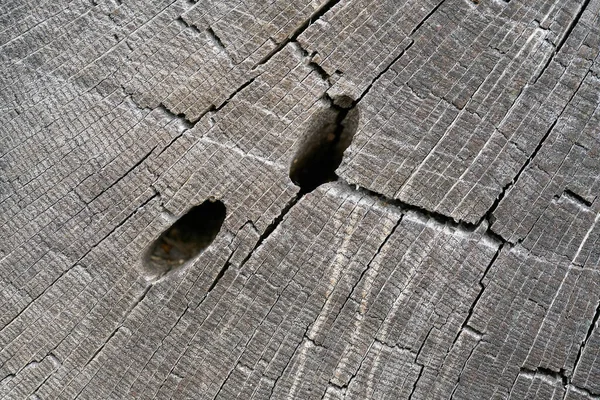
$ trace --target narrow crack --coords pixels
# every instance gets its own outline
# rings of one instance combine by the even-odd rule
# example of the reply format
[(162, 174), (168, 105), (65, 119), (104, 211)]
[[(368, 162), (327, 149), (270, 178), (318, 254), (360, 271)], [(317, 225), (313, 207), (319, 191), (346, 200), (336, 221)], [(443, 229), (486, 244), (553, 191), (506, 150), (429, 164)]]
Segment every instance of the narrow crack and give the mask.
[(98, 241), (88, 250), (76, 261), (68, 268), (64, 271), (55, 279), (48, 285), (44, 291), (29, 303), (29, 305), (19, 312), (9, 323), (17, 319), (38, 299), (43, 296), (61, 279), (74, 268), (79, 265), (80, 262), (98, 246), (137, 213), (141, 209), (146, 206), (149, 202), (159, 195), (155, 190), (155, 194), (150, 197), (139, 206), (115, 227), (107, 234)]
[[(572, 384), (568, 384), (568, 389), (572, 390), (574, 392), (581, 394), (590, 399), (594, 399), (596, 400), (600, 399), (600, 393), (593, 392), (587, 389), (586, 389)], [(565, 393), (565, 397), (567, 393), (567, 391), (566, 390)]]
[(103, 342), (102, 344), (88, 360), (83, 367), (82, 370), (95, 359), (96, 359), (105, 347), (110, 341), (117, 333), (121, 329), (130, 330), (123, 325), (129, 316), (138, 305), (143, 301), (150, 290), (153, 286), (153, 284), (148, 284), (144, 289), (140, 295), (132, 302), (121, 319), (118, 325), (111, 333)]
[(254, 247), (249, 253), (242, 261), (240, 264), (240, 269), (243, 267), (253, 254), (276, 229), (284, 219), (289, 212), (300, 200), (305, 194), (298, 193), (287, 203), (281, 211), (279, 215), (266, 227), (263, 233), (259, 238)]
[(420, 368), (419, 373), (416, 379), (413, 383), (413, 386), (409, 395), (408, 400), (410, 400), (412, 399), (414, 394), (416, 391), (418, 383), (421, 378), (424, 371), (424, 365), (414, 362)]
[(520, 370), (519, 375), (528, 375), (532, 376), (539, 375), (547, 376), (553, 380), (561, 382), (563, 387), (566, 388), (569, 382), (569, 379), (566, 375), (565, 370), (561, 368), (558, 372), (551, 369), (542, 367), (538, 367), (535, 369), (531, 369), (523, 366)]
[[(568, 387), (574, 388), (583, 392), (593, 398), (596, 398), (597, 393), (594, 393), (586, 389), (578, 387), (572, 383), (572, 380), (584, 349), (588, 341), (597, 325), (600, 318), (600, 303), (599, 301), (585, 338), (581, 343), (573, 367), (573, 371), (571, 375), (567, 374), (564, 368), (557, 370), (559, 371), (548, 368), (538, 366), (538, 367), (534, 369), (526, 367), (521, 367), (520, 374), (527, 374), (532, 376), (539, 375), (543, 375), (549, 377), (554, 380), (561, 382), (566, 392)], [(515, 380), (516, 383), (517, 376)]]
[(49, 380), (62, 364), (62, 362), (53, 354), (55, 353), (50, 352), (43, 358), (49, 358), (53, 365), (53, 368), (51, 372), (37, 385), (35, 389), (31, 391), (32, 395), (33, 396), (37, 396), (37, 393), (41, 387), (45, 385), (48, 380)]
[(109, 186), (101, 191), (90, 200), (83, 203), (87, 205), (91, 204), (94, 201), (100, 196), (105, 193), (120, 182), (145, 161), (153, 152), (159, 145), (155, 145), (152, 149), (143, 156), (131, 167)]
[(129, 329), (120, 325), (116, 328), (116, 329), (112, 331), (110, 335), (105, 339), (101, 345), (95, 352), (87, 361), (80, 370), (83, 370), (91, 363), (96, 359), (105, 347), (110, 341), (121, 329), (127, 330)]
[(307, 65), (319, 75), (321, 79), (327, 83), (331, 87), (330, 76), (319, 64), (314, 61), (314, 58), (317, 53), (316, 52), (310, 53), (297, 41), (292, 41), (291, 44), (295, 45), (297, 49), (300, 53), (302, 57), (308, 59)]
[(230, 261), (235, 251), (231, 251), (230, 255), (229, 256), (221, 269), (209, 287), (205, 296), (209, 296), (208, 295), (214, 288), (223, 276), (230, 266)]
[[(378, 193), (357, 186), (356, 190), (378, 198), (403, 210), (413, 211), (445, 225), (460, 227), (471, 231), (477, 228), (483, 221), (476, 224), (458, 221), (444, 215), (388, 198)], [(240, 264), (241, 269), (254, 253), (278, 227), (292, 208), (308, 193), (301, 190), (281, 211), (279, 215), (269, 224), (253, 248)], [(339, 2), (339, 0), (333, 0), (326, 3), (298, 28), (294, 32), (291, 37), (282, 42), (266, 57), (254, 67), (263, 64), (290, 42), (294, 42), (311, 25)], [(159, 155), (199, 121), (208, 112), (221, 110), (234, 96), (254, 81), (255, 77), (242, 85), (223, 103), (218, 107), (213, 106), (194, 121), (189, 121), (183, 113), (175, 114), (162, 104), (157, 107), (175, 119), (179, 119), (184, 125), (183, 131), (162, 150)], [(382, 71), (374, 78), (366, 89), (352, 105), (349, 109), (339, 109), (336, 121), (335, 139), (338, 140), (343, 129), (342, 124), (348, 113), (371, 89), (374, 83), (393, 66), (413, 44), (412, 39), (408, 46)], [(506, 185), (484, 218), (489, 220), (507, 191), (516, 183), (522, 173), (537, 154), (560, 118), (561, 112), (532, 154), (512, 181)], [(75, 264), (79, 262), (141, 209), (159, 194), (155, 193), (113, 229), (81, 257)], [(399, 220), (383, 241), (352, 289), (351, 295), (382, 249), (396, 230), (402, 220), (401, 215)], [(526, 372), (539, 373), (561, 380), (565, 386), (570, 381), (562, 369), (558, 372), (543, 368), (533, 370), (521, 369)], [(576, 368), (583, 350), (597, 323), (600, 313), (599, 303), (587, 334), (579, 349), (575, 364)], [(578, 14), (557, 46), (556, 53), (560, 50), (589, 3), (589, 0), (585, 0)], [(498, 256), (506, 241), (489, 229), (487, 234), (498, 240), (502, 243), (483, 274), (483, 279)], [(228, 269), (233, 251), (208, 290), (206, 296), (213, 290)], [(86, 365), (93, 361), (121, 328), (127, 329), (120, 324), (108, 337), (101, 346), (88, 361)], [(158, 146), (154, 147), (114, 183), (109, 188), (115, 185), (145, 161)], [(149, 285), (126, 312), (123, 322), (130, 314), (144, 299), (153, 285)], [(312, 61), (308, 64), (327, 82), (330, 77), (320, 65)], [(564, 194), (589, 207), (592, 204), (572, 191), (565, 190)], [(412, 30), (411, 35), (419, 29), (445, 1), (443, 0)], [(475, 306), (483, 292), (483, 287), (476, 298), (460, 331), (466, 327)], [(222, 42), (212, 29), (208, 27), (208, 32), (219, 46), (224, 49)], [(421, 370), (409, 398), (413, 395), (417, 383), (423, 372), (424, 367), (420, 364)], [(196, 26), (188, 24), (180, 17), (186, 25), (200, 32)], [(293, 357), (290, 357), (281, 375), (287, 368)], [(339, 178), (338, 181), (348, 186), (352, 186)], [(415, 361), (424, 345), (424, 340), (417, 354)], [(91, 202), (107, 190), (107, 189), (94, 197)], [(278, 377), (273, 385), (272, 393), (277, 382)], [(307, 328), (304, 338), (312, 340), (306, 336)], [(345, 388), (354, 377), (356, 372), (348, 383)], [(577, 90), (567, 104), (569, 104)], [(301, 345), (302, 339), (296, 349)]]
[(485, 287), (483, 283), (484, 280), (501, 253), (506, 243), (501, 243), (496, 252), (488, 264), (482, 275), (480, 281), (479, 279), (480, 290), (471, 305), (466, 317), (461, 326), (447, 352), (447, 354), (449, 353), (456, 343), (462, 332), (467, 328), (472, 330), (479, 335), (483, 337), (483, 333), (478, 331), (468, 324), (474, 312), (474, 310), (484, 291), (485, 291)]
[(371, 89), (377, 80), (378, 81), (405, 53), (413, 46), (415, 40), (409, 39), (410, 41), (406, 47), (379, 73), (373, 78), (367, 87), (354, 102), (352, 106), (353, 107), (360, 102), (363, 98)]
[[(306, 194), (310, 193), (324, 183), (331, 181), (326, 178), (328, 177), (318, 176), (315, 178), (311, 176), (309, 182), (301, 178), (299, 183), (295, 178), (294, 168), (290, 168), (290, 175), (300, 188), (299, 192), (285, 205), (279, 214), (265, 229), (252, 249), (241, 262), (239, 267), (241, 270), (258, 248), (260, 248), (263, 244), (282, 222), (289, 212)], [(333, 136), (330, 141), (333, 146), (337, 145), (342, 139), (345, 127), (344, 122), (350, 110), (335, 105), (331, 101), (331, 108), (333, 108), (336, 114)], [(210, 286), (204, 298), (213, 290), (230, 266), (231, 254), (224, 266)]]
[(216, 46), (220, 49), (224, 51), (226, 50), (225, 46), (220, 38), (210, 26), (209, 28), (208, 26), (207, 31), (211, 39)]
[[(191, 129), (195, 124), (197, 120), (192, 121), (188, 119), (184, 113), (176, 114), (169, 109), (161, 102), (155, 109), (160, 111), (168, 115), (172, 120), (178, 120), (182, 124), (182, 128), (185, 130)], [(137, 106), (141, 109), (145, 109), (139, 106)], [(133, 98), (130, 99), (134, 102)]]
[[(241, 270), (251, 257), (264, 242), (275, 230), (283, 220), (284, 218), (295, 204), (299, 201), (302, 195), (296, 194), (286, 205), (281, 211), (279, 215), (266, 227), (264, 232), (260, 236), (254, 247), (239, 264), (239, 269)], [(231, 263), (230, 261), (235, 251), (232, 251), (228, 258), (202, 298), (195, 307), (197, 309), (206, 299), (214, 289), (230, 267)]]
[[(451, 393), (450, 392), (449, 400), (453, 400), (456, 392), (459, 387), (462, 376), (462, 374), (464, 371), (469, 361), (473, 355), (479, 343), (477, 343), (470, 351), (465, 361), (461, 367), (461, 369), (456, 380), (455, 386), (454, 387)], [(469, 330), (468, 326), (467, 325), (466, 331), (468, 332)]]
[[(340, 146), (340, 141), (347, 141), (346, 146), (342, 143), (343, 152), (353, 137), (352, 128), (344, 124), (351, 109), (338, 106), (330, 99), (330, 108), (326, 110), (336, 116), (333, 122), (325, 126), (318, 125), (314, 132), (308, 132), (307, 143), (312, 146), (307, 150), (301, 150), (290, 168), (290, 178), (300, 189), (296, 194), (281, 210), (278, 216), (271, 221), (259, 238), (253, 248), (240, 263), (239, 269), (241, 269), (277, 228), (296, 204), (306, 195), (310, 193), (323, 184), (333, 180), (327, 173), (323, 174), (323, 170), (303, 170), (302, 166), (306, 160), (312, 160), (314, 153), (323, 158), (331, 158), (329, 151), (333, 151)], [(230, 260), (233, 255), (232, 252), (198, 305), (202, 303), (218, 284), (231, 265)], [(324, 145), (318, 141), (325, 138), (328, 153), (323, 154), (310, 141), (314, 135), (323, 136), (323, 132), (326, 137), (317, 140), (319, 146)], [(334, 158), (339, 155), (339, 160), (334, 160), (338, 166), (341, 161), (341, 154), (334, 154)], [(350, 133), (345, 131), (350, 128)]]
[[(594, 330), (598, 325), (600, 317), (600, 301), (599, 301), (596, 308), (595, 312), (590, 325), (586, 334), (586, 336), (579, 346), (578, 354), (577, 355), (575, 361), (573, 365), (573, 375), (574, 375), (586, 345)], [(571, 381), (571, 376), (569, 379), (569, 384)]]
[(212, 398), (212, 400), (218, 399), (217, 398), (223, 389), (225, 385), (233, 373), (235, 371), (238, 364), (237, 365), (237, 361), (232, 368), (229, 371), (227, 375), (221, 384), (218, 390), (217, 390)]
[(296, 353), (300, 347), (304, 340), (309, 330), (310, 324), (306, 327), (305, 331), (302, 336), (298, 343), (292, 352), (290, 353), (291, 355), (286, 364), (283, 368), (281, 374), (274, 379), (273, 384), (271, 388), (269, 396), (266, 398), (270, 399), (273, 398), (273, 394), (275, 390), (277, 384), (280, 379), (285, 373), (291, 363), (293, 357)]
[(151, 112), (155, 110), (162, 112), (172, 119), (180, 122), (182, 127), (184, 131), (192, 128), (200, 118), (194, 120), (190, 120), (184, 113), (179, 113), (177, 114), (170, 110), (164, 103), (160, 102), (156, 107), (142, 106), (135, 100), (133, 92), (128, 92), (125, 86), (121, 85), (121, 89), (123, 92), (126, 99), (129, 99), (130, 103), (138, 109), (142, 111), (146, 111)]
[(381, 252), (384, 246), (388, 243), (389, 239), (393, 236), (397, 229), (400, 225), (403, 219), (404, 215), (400, 214), (399, 218), (389, 233), (382, 242), (376, 252), (371, 258), (361, 273), (361, 274), (352, 288), (349, 294), (346, 298), (346, 300), (340, 309), (344, 309), (343, 308), (347, 302), (352, 296), (357, 289), (359, 283), (361, 282), (365, 275), (370, 269), (373, 262)]
[(219, 106), (213, 104), (208, 107), (195, 119), (189, 119), (183, 112), (176, 114), (165, 105), (161, 103), (155, 108), (141, 106), (133, 99), (133, 94), (126, 91), (124, 87), (122, 87), (124, 92), (130, 99), (132, 103), (136, 105), (136, 107), (142, 110), (160, 110), (169, 115), (173, 119), (179, 120), (182, 124), (183, 129), (181, 133), (193, 128), (204, 116), (210, 112), (218, 112), (234, 98), (239, 93), (255, 81), (262, 73), (258, 73), (258, 74), (249, 79), (232, 92)]
[(126, 312), (124, 317), (122, 319), (122, 323), (126, 321), (126, 320), (129, 316), (135, 309), (145, 298), (154, 284), (150, 284), (146, 286), (142, 292), (134, 301), (129, 307)]
[[(502, 189), (500, 193), (496, 198), (492, 205), (478, 223), (480, 223), (484, 220), (490, 221), (490, 231), (495, 220), (493, 214), (509, 190), (516, 185), (520, 177), (535, 158), (561, 118), (573, 99), (575, 97), (586, 78), (589, 73), (588, 71), (579, 84), (560, 112), (554, 120), (549, 128), (539, 142), (534, 150), (511, 181), (506, 184)], [(503, 242), (508, 240), (502, 238)], [(498, 233), (496, 236), (501, 237)]]
[(433, 324), (426, 335), (421, 344), (415, 355), (414, 364), (420, 367), (420, 370), (418, 375), (416, 379), (413, 384), (412, 390), (408, 398), (408, 400), (412, 399), (414, 394), (416, 391), (418, 383), (421, 378), (424, 371), (424, 367), (425, 365), (418, 362), (418, 359), (422, 350), (424, 347), (431, 333), (435, 327), (435, 324)]
[[(255, 370), (248, 365), (241, 361), (244, 355), (244, 352), (238, 354), (232, 366), (224, 380), (221, 384), (213, 399), (216, 399), (219, 395), (235, 369), (239, 367), (241, 369), (245, 368), (252, 371)], [(277, 297), (263, 316), (261, 320), (258, 325), (260, 327), (265, 322), (268, 315), (270, 315), (281, 297), (282, 293), (278, 291)], [(246, 343), (247, 346), (255, 337), (258, 333), (256, 329), (254, 329), (253, 333)], [(305, 337), (310, 325), (310, 324), (305, 328), (305, 332), (301, 338), (300, 336), (299, 346), (303, 341), (303, 337)], [(261, 372), (262, 376), (267, 378), (269, 382), (276, 382), (269, 377), (267, 377)], [(293, 356), (293, 352), (288, 360), (288, 365)]]
[(585, 199), (585, 198), (578, 194), (568, 189), (565, 189), (561, 195), (554, 196), (555, 199), (558, 199), (563, 196), (585, 208), (589, 208), (592, 206), (592, 202)]
[[(53, 371), (55, 371), (61, 364), (60, 360), (55, 356), (53, 352), (56, 349), (52, 349), (44, 356), (40, 359), (32, 359), (26, 364), (22, 367), (17, 370), (16, 372), (7, 374), (4, 378), (0, 378), (0, 387), (3, 380), (9, 378), (13, 378), (17, 376), (26, 370), (39, 367), (47, 358), (53, 366)], [(51, 372), (49, 375), (53, 374)]]
[[(403, 215), (401, 214), (390, 232), (382, 242), (376, 252), (371, 258), (352, 287), (348, 295), (339, 309), (343, 310), (346, 305), (356, 291), (358, 286), (366, 274), (370, 269), (373, 262), (381, 252), (383, 248), (387, 243), (390, 237), (393, 236), (403, 219)], [(357, 375), (366, 359), (368, 351), (361, 360), (358, 367), (351, 375), (347, 382), (341, 386), (329, 380), (328, 383), (337, 388), (344, 391), (348, 388)], [(337, 315), (341, 315), (341, 310)], [(378, 341), (376, 337), (373, 341)], [(336, 320), (332, 323), (335, 324)]]
[(73, 264), (76, 265), (82, 260), (99, 245), (106, 239), (122, 226), (130, 219), (139, 211), (143, 208), (151, 201), (159, 196), (159, 193), (154, 190), (155, 193), (147, 199), (141, 204), (132, 212), (120, 222), (108, 233), (98, 241), (82, 256)]
[(446, 0), (441, 0), (413, 29), (409, 35), (410, 36), (411, 36), (421, 28), (435, 13), (445, 1)]
[[(172, 365), (165, 377), (158, 389), (155, 393), (160, 393), (170, 376), (172, 376), (179, 380), (185, 379), (183, 377), (174, 371), (184, 353), (185, 352), (180, 352), (180, 354), (176, 361)], [(189, 305), (187, 305), (183, 311), (179, 316), (177, 320), (170, 328), (166, 335), (161, 339), (161, 343), (150, 358), (151, 359), (158, 351), (164, 344), (165, 338), (169, 337), (174, 329), (178, 326), (180, 322), (187, 313), (189, 309)], [(130, 388), (130, 390), (133, 386), (133, 382)]]
[(580, 20), (584, 12), (587, 8), (591, 0), (584, 0), (578, 12), (573, 20), (569, 25), (564, 35), (556, 46), (555, 54), (559, 53), (573, 30)]
[(199, 34), (203, 33), (202, 32), (196, 25), (187, 21), (181, 16), (180, 16), (175, 19), (175, 22), (187, 28), (189, 28), (193, 30), (195, 32)]
[(566, 42), (568, 38), (579, 21), (583, 13), (588, 6), (590, 0), (584, 0), (581, 7), (575, 17), (571, 22), (567, 28), (564, 35), (561, 38), (559, 42), (555, 45), (551, 43), (551, 44), (555, 49), (546, 62), (538, 75), (534, 78), (533, 82), (534, 84), (543, 76), (547, 69), (554, 60), (556, 56), (561, 50), (563, 46)]
[(339, 0), (329, 0), (319, 8), (307, 19), (290, 34), (285, 40), (280, 43), (272, 50), (265, 56), (256, 63), (252, 68), (252, 70), (256, 69), (257, 67), (266, 63), (276, 54), (279, 52), (289, 43), (297, 40), (297, 39), (307, 28), (313, 24), (337, 4), (341, 1)]
[[(451, 227), (461, 229), (470, 232), (474, 232), (482, 226), (486, 222), (485, 218), (477, 223), (472, 223), (461, 220), (456, 221), (455, 219), (446, 215), (432, 211), (416, 205), (409, 204), (397, 199), (393, 199), (372, 190), (349, 183), (342, 178), (339, 178), (338, 181), (347, 186), (357, 191), (376, 198), (387, 204), (394, 206), (403, 212), (406, 213), (411, 211), (427, 218), (435, 221), (441, 225), (445, 225)], [(496, 242), (503, 243), (507, 243), (507, 241), (499, 235), (493, 231), (488, 226), (484, 233), (488, 238)]]
[[(215, 47), (221, 51), (226, 51), (225, 46), (219, 36), (215, 32), (212, 27), (209, 26), (205, 31), (208, 36), (215, 46)], [(191, 29), (198, 34), (202, 34), (203, 33), (201, 29), (193, 23), (186, 20), (183, 16), (180, 16), (175, 19), (175, 22), (187, 28)]]
[(88, 250), (81, 256), (68, 268), (64, 271), (55, 279), (48, 285), (44, 291), (29, 303), (29, 305), (22, 310), (9, 322), (5, 325), (17, 319), (38, 299), (43, 296), (61, 279), (74, 268), (89, 254), (105, 240), (128, 221), (130, 219), (141, 209), (145, 207), (148, 203), (158, 196), (160, 195), (154, 189), (155, 193), (140, 205), (131, 213), (112, 229), (109, 233), (104, 236), (98, 241)]

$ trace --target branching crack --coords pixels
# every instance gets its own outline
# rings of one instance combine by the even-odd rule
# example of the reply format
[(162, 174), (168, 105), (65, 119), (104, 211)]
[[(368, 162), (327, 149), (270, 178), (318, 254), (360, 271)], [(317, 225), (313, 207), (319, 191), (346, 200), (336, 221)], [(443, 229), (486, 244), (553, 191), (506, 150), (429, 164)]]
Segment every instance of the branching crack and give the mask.
[[(255, 252), (276, 229), (281, 223), (290, 210), (301, 200), (303, 196), (313, 191), (328, 180), (319, 179), (323, 177), (318, 176), (314, 181), (309, 175), (310, 180), (299, 183), (300, 189), (297, 193), (282, 209), (277, 217), (268, 225), (260, 236), (254, 247), (241, 262), (239, 268), (241, 269), (252, 256)], [(332, 142), (336, 143), (341, 140), (345, 130), (344, 122), (351, 109), (341, 107), (336, 105), (331, 101), (330, 106), (335, 110), (336, 116)], [(231, 254), (229, 258), (210, 286), (208, 291), (204, 297), (205, 298), (214, 288), (230, 266)], [(293, 169), (291, 169), (290, 176), (294, 177)]]
[[(241, 262), (239, 268), (242, 269), (243, 267), (255, 252), (272, 233), (283, 220), (284, 218), (294, 205), (299, 201), (302, 196), (298, 194), (292, 198), (281, 211), (279, 215), (267, 226), (253, 248)], [(230, 260), (235, 252), (233, 250), (219, 272), (198, 304), (195, 308), (199, 307), (217, 285), (231, 265)], [(251, 226), (254, 226), (253, 222)]]
[(303, 196), (302, 194), (298, 194), (289, 201), (281, 211), (279, 215), (266, 227), (263, 233), (259, 238), (257, 242), (252, 250), (243, 260), (240, 264), (240, 269), (248, 261), (253, 254), (263, 243), (275, 230), (283, 220), (289, 212), (300, 200)]
[[(172, 138), (161, 150), (157, 155), (158, 157), (169, 148), (189, 130), (195, 127), (200, 120), (209, 113), (213, 112), (214, 113), (219, 111), (226, 105), (239, 93), (255, 81), (262, 73), (258, 73), (240, 86), (230, 94), (228, 98), (221, 103), (218, 107), (213, 104), (207, 108), (195, 119), (191, 120), (183, 113), (176, 114), (161, 102), (155, 109), (159, 110), (167, 115), (173, 120), (177, 120), (180, 124), (181, 128), (179, 134)], [(140, 106), (133, 98), (133, 94), (126, 91), (124, 87), (121, 88), (135, 106), (141, 110), (148, 110), (152, 111), (154, 108)]]

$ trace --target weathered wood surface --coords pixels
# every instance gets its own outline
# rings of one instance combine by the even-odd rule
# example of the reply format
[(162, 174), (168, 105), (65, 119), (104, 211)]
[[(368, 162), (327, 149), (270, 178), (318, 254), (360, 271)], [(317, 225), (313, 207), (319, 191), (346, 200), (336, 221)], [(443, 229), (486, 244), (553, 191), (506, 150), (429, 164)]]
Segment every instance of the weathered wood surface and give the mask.
[[(353, 0), (247, 1), (131, 0), (51, 1), (6, 0), (0, 3), (0, 225), (0, 398), (103, 399), (116, 398), (275, 399), (595, 399), (600, 393), (600, 0)], [(226, 211), (221, 229), (206, 233), (202, 251), (187, 262), (167, 259), (171, 251), (186, 254), (197, 249), (178, 247), (186, 232), (168, 230), (191, 207), (221, 201)], [(340, 153), (348, 143), (335, 181), (300, 189), (290, 178), (290, 167), (320, 163), (327, 155), (305, 156), (323, 144)]]

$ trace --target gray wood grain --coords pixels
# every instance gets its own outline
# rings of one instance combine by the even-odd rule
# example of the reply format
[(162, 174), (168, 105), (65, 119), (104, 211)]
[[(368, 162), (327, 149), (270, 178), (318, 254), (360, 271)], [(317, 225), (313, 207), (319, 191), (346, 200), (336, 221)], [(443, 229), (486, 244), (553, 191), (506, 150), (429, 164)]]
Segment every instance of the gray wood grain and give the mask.
[[(299, 1), (81, 0), (46, 2), (8, 0), (0, 6), (0, 399), (537, 399), (600, 399), (600, 183), (600, 0), (347, 0)], [(211, 238), (166, 268), (148, 267), (148, 254), (170, 255), (172, 243), (162, 239), (194, 207), (207, 202), (224, 206), (225, 218), (214, 218), (178, 239)], [(304, 163), (334, 156), (330, 149), (347, 148), (335, 173), (307, 168)], [(299, 188), (289, 174), (299, 162), (314, 186)]]

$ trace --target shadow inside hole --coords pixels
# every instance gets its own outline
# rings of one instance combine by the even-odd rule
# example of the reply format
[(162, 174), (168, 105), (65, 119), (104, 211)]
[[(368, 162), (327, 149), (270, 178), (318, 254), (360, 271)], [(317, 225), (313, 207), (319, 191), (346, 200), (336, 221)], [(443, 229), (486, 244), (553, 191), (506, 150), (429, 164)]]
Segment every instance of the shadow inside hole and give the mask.
[(144, 264), (147, 272), (156, 277), (161, 276), (173, 269), (179, 268), (198, 255), (211, 244), (219, 232), (226, 216), (226, 209), (223, 202), (207, 200), (201, 204), (192, 208), (164, 232), (160, 236), (148, 249), (144, 257)]
[[(358, 127), (359, 115), (357, 108), (344, 108), (334, 105), (329, 108), (317, 113), (309, 124), (307, 132), (290, 166), (290, 179), (301, 188), (301, 195), (310, 192), (323, 183), (334, 181), (338, 178), (335, 171), (341, 163), (344, 152), (350, 145)], [(348, 96), (343, 96), (334, 100), (334, 104), (338, 104), (349, 107), (354, 103)]]

